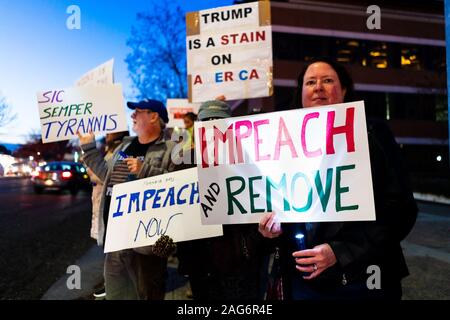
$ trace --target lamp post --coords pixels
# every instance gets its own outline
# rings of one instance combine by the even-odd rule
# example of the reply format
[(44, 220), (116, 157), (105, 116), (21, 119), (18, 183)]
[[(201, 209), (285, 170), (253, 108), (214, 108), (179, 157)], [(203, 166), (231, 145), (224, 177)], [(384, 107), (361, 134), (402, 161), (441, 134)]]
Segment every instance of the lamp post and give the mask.
[[(447, 89), (448, 101), (448, 114), (449, 116), (450, 114), (450, 61), (450, 49), (449, 51), (450, 45), (450, 0), (445, 0), (445, 18), (446, 48), (447, 46), (446, 54), (447, 76), (447, 85), (448, 91)], [(448, 116), (448, 126), (449, 138), (450, 136), (450, 117)], [(449, 146), (448, 144), (449, 151), (449, 155), (450, 153), (450, 141), (449, 139)], [(450, 164), (450, 155), (449, 157), (449, 166)]]

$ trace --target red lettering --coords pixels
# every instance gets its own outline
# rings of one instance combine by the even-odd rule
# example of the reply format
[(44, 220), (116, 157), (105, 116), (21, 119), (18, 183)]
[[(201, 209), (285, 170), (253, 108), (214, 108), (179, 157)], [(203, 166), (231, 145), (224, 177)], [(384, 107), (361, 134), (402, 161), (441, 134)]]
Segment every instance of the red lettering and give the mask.
[(250, 80), (254, 78), (259, 79), (259, 77), (257, 72), (254, 68), (251, 72), (250, 76), (249, 77)]
[(249, 42), (249, 40), (246, 34), (247, 33), (243, 33), (241, 36), (240, 43), (247, 42)]
[(202, 76), (198, 75), (195, 77), (194, 84), (195, 85), (198, 83), (203, 84), (202, 81), (201, 77)]
[(225, 77), (224, 81), (233, 81), (233, 77), (231, 76), (233, 76), (233, 72), (229, 71), (227, 72), (225, 72)]
[(229, 42), (228, 37), (227, 35), (223, 35), (221, 38), (221, 44), (223, 45), (227, 45)]
[(214, 126), (214, 166), (218, 166), (218, 152), (219, 154), (218, 146), (219, 140), (225, 143), (228, 141), (228, 159), (229, 163), (227, 164), (234, 164), (235, 162), (234, 152), (233, 133), (233, 124), (231, 124), (223, 134), (219, 129)]
[(355, 152), (354, 135), (354, 107), (352, 108), (347, 108), (346, 113), (346, 118), (345, 125), (338, 127), (334, 127), (335, 115), (335, 111), (330, 111), (327, 116), (326, 141), (326, 154), (335, 154), (334, 143), (334, 135), (339, 134), (345, 133), (347, 145), (347, 152)]
[(259, 40), (265, 41), (265, 31), (257, 31), (256, 34), (256, 41), (261, 41)]
[(209, 167), (208, 162), (208, 153), (206, 137), (206, 129), (205, 127), (201, 127), (200, 129), (199, 127), (199, 136), (201, 140), (201, 145), (200, 143), (201, 149), (201, 154), (202, 164), (202, 168), (207, 168)]

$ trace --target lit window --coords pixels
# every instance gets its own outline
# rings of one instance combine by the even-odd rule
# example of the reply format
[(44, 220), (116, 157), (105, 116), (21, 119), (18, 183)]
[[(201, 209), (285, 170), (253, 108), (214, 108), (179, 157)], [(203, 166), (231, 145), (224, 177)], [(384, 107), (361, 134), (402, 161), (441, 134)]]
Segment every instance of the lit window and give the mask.
[(419, 55), (419, 50), (416, 48), (403, 48), (401, 51), (401, 67), (405, 69), (420, 70), (422, 69), (421, 60), (420, 62)]

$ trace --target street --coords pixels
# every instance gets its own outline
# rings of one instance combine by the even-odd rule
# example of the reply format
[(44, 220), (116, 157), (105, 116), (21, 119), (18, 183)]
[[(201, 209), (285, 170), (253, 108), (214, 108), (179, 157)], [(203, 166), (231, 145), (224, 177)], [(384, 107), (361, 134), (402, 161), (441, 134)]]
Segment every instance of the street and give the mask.
[(60, 276), (66, 272), (66, 268), (87, 251), (95, 242), (89, 237), (91, 213), (91, 205), (90, 194), (81, 191), (77, 196), (72, 196), (67, 192), (60, 194), (55, 192), (38, 195), (34, 193), (31, 182), (29, 178), (0, 179), (0, 218), (0, 269), (2, 274), (0, 278), (0, 299), (39, 299), (42, 295)]
[[(0, 248), (1, 252), (0, 261), (0, 299), (39, 299), (59, 279), (66, 274), (66, 268), (85, 254), (95, 243), (89, 236), (91, 213), (90, 193), (82, 192), (73, 197), (67, 192), (59, 194), (55, 192), (38, 195), (34, 194), (29, 178), (15, 179), (0, 179)], [(448, 284), (450, 277), (450, 243), (448, 239), (450, 232), (450, 214), (449, 206), (423, 202), (418, 202), (420, 213), (413, 230), (402, 244), (410, 272), (410, 276), (403, 280), (403, 299), (450, 299), (450, 291)], [(185, 299), (185, 287), (176, 271), (176, 265), (170, 267), (166, 299)]]

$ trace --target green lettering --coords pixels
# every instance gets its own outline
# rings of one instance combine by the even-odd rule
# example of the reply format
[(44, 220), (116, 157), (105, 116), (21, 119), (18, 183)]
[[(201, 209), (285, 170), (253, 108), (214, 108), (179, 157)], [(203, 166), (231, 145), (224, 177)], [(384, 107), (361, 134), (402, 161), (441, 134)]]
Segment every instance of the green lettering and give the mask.
[(70, 107), (69, 117), (70, 116), (74, 113), (71, 112), (77, 110), (77, 105), (76, 104), (72, 104)]
[(69, 106), (64, 106), (66, 107), (60, 107), (60, 111), (58, 116), (61, 116), (64, 111), (64, 116), (67, 116), (67, 111)]
[[(234, 176), (236, 177), (231, 177), (226, 179), (227, 192), (228, 206), (228, 215), (234, 215), (233, 204), (237, 206), (241, 213), (247, 213), (247, 211), (245, 210), (237, 199), (235, 199), (235, 196), (240, 193), (245, 189), (245, 179), (239, 176)], [(231, 181), (235, 181), (234, 180), (240, 181), (241, 183), (241, 187), (237, 190), (233, 192), (230, 191), (231, 185)]]
[(86, 104), (84, 114), (88, 114), (86, 113), (92, 114), (91, 110), (90, 109), (93, 105), (93, 104), (89, 102), (87, 103)]
[(48, 108), (47, 108), (42, 111), (47, 115), (44, 117), (39, 118), (41, 119), (46, 119), (50, 117), (51, 115), (51, 111), (50, 113), (51, 108), (52, 107)]
[(84, 106), (83, 102), (82, 104), (78, 104), (77, 107), (77, 111), (76, 115), (84, 114), (82, 112), (82, 106)]
[(250, 197), (251, 213), (254, 213), (265, 212), (265, 209), (261, 208), (255, 208), (254, 203), (254, 199), (259, 197), (261, 195), (258, 193), (254, 193), (253, 190), (253, 181), (256, 180), (261, 180), (262, 178), (262, 176), (257, 176), (255, 177), (250, 177), (249, 180), (249, 187)]
[(346, 166), (338, 166), (336, 169), (336, 211), (338, 212), (346, 210), (357, 210), (359, 206), (357, 205), (345, 206), (345, 207), (341, 205), (341, 194), (349, 191), (349, 187), (342, 187), (340, 186), (341, 182), (341, 171), (354, 169), (356, 165), (348, 165)]
[(305, 206), (301, 208), (298, 208), (293, 205), (292, 204), (292, 208), (297, 212), (304, 212), (310, 209), (310, 208), (312, 204), (312, 188), (310, 183), (308, 179), (304, 173), (299, 172), (297, 173), (296, 173), (292, 179), (291, 188), (291, 194), (294, 195), (295, 193), (295, 189), (294, 191), (295, 185), (295, 181), (299, 178), (303, 178), (305, 181), (309, 190), (308, 194), (308, 198), (307, 202)]
[(323, 189), (322, 183), (320, 175), (320, 171), (318, 169), (315, 175), (315, 183), (316, 187), (321, 203), (323, 212), (326, 212), (326, 209), (328, 204), (331, 191), (332, 179), (333, 171), (332, 167), (327, 170), (326, 180), (325, 191)]
[(267, 211), (270, 212), (272, 211), (272, 204), (271, 189), (272, 187), (278, 190), (281, 188), (283, 193), (284, 207), (283, 211), (290, 211), (290, 206), (289, 202), (287, 198), (287, 191), (286, 174), (283, 174), (281, 179), (279, 183), (275, 184), (272, 179), (268, 176), (267, 175), (266, 182), (266, 201)]
[[(52, 117), (56, 117), (57, 115), (57, 113), (60, 109), (60, 107), (55, 107), (54, 110), (53, 108)], [(60, 112), (58, 116), (61, 114)]]

